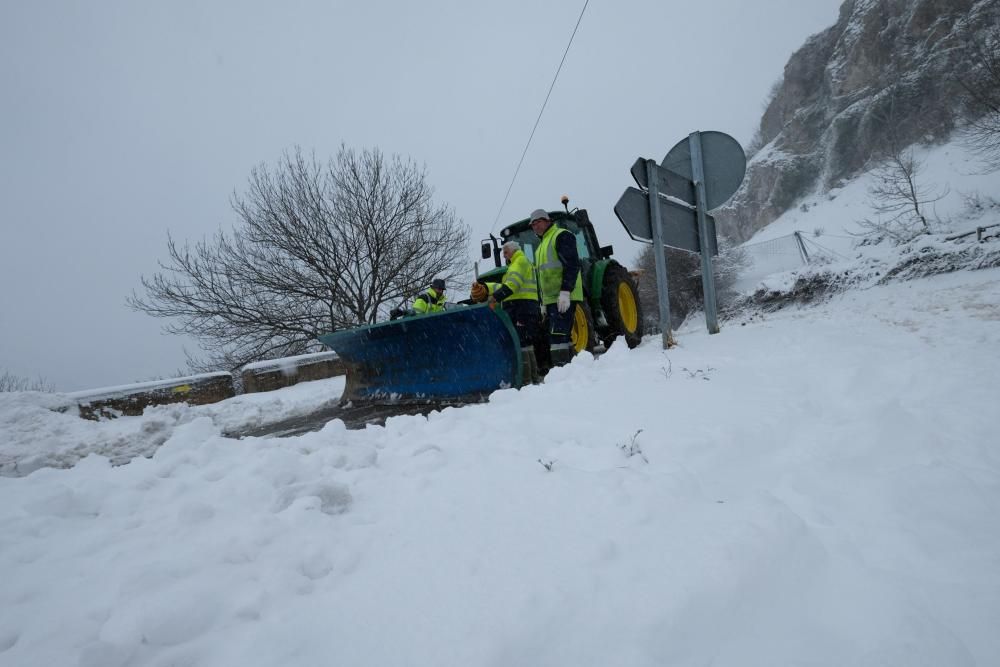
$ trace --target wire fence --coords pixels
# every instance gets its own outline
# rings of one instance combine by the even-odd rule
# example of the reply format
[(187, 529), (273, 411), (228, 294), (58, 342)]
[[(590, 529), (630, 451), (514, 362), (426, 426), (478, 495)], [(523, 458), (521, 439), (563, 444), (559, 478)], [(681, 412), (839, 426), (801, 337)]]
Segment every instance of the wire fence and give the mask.
[(771, 274), (794, 270), (808, 263), (807, 257), (803, 252), (800, 238), (795, 233), (764, 241), (742, 245), (746, 257), (747, 265), (741, 275), (741, 282), (755, 282)]
[(949, 236), (944, 239), (947, 241), (952, 241), (968, 237), (974, 234), (977, 236), (977, 242), (981, 242), (998, 236), (1000, 232), (990, 233), (988, 230), (996, 228), (1000, 228), (1000, 223), (989, 225), (976, 227), (975, 229), (965, 232)]
[(790, 234), (764, 241), (743, 245), (747, 266), (741, 274), (741, 284), (746, 285), (754, 283), (772, 274), (795, 270), (807, 264), (824, 263), (838, 259), (844, 259), (843, 255), (803, 236), (799, 231)]

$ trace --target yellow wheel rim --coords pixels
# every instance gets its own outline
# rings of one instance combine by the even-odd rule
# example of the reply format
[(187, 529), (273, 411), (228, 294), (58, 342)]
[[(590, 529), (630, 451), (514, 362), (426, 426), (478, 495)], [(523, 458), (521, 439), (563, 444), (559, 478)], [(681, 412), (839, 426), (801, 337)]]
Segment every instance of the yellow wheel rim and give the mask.
[(585, 350), (589, 337), (588, 322), (583, 308), (579, 306), (575, 308), (573, 325), (571, 331), (571, 341), (576, 353)]
[(638, 329), (638, 320), (637, 307), (634, 295), (629, 285), (624, 281), (619, 283), (617, 292), (618, 300), (618, 308), (621, 319), (626, 332), (633, 333)]

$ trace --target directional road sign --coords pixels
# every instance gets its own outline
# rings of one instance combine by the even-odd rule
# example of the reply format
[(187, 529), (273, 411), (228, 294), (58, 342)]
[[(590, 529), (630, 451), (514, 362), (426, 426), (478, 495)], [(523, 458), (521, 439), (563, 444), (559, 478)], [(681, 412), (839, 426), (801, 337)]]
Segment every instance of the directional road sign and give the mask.
[(696, 202), (694, 186), (690, 176), (686, 177), (673, 171), (661, 167), (657, 167), (657, 182), (654, 188), (649, 188), (648, 181), (646, 159), (639, 157), (633, 165), (630, 172), (638, 185), (644, 190), (654, 189), (667, 196), (672, 197), (688, 204), (693, 207)]
[[(660, 205), (661, 227), (663, 238), (663, 245), (693, 252), (701, 252), (696, 209), (692, 206), (685, 205), (671, 198), (667, 198), (660, 196)], [(635, 188), (629, 187), (615, 205), (614, 212), (634, 240), (651, 243), (653, 236), (650, 215), (650, 207), (647, 193)], [(709, 249), (712, 256), (718, 254), (714, 217), (706, 216), (709, 227)]]

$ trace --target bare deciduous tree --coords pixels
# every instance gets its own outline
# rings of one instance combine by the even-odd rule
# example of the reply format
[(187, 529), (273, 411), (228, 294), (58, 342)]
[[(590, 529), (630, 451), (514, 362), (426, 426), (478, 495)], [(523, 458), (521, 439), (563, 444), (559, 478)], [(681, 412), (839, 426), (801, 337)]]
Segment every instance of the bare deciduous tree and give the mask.
[(234, 194), (231, 202), (242, 223), (228, 234), (220, 231), (210, 240), (180, 245), (168, 236), (169, 262), (160, 264), (161, 272), (142, 280), (145, 296), (133, 293), (127, 303), (137, 310), (170, 320), (164, 330), (196, 336), (207, 357), (200, 359), (188, 356), (193, 370), (235, 369), (251, 361), (316, 350), (318, 334), (376, 321), (391, 306), (429, 284), (433, 277), (451, 278), (463, 271), (469, 232), (448, 206), (435, 203), (424, 169), (395, 155), (387, 159), (378, 149), (357, 152), (342, 145), (335, 159), (323, 164), (296, 149), (271, 170), (263, 165), (251, 171), (246, 194)]
[[(920, 182), (923, 163), (917, 158), (913, 147), (907, 144), (899, 130), (902, 115), (898, 109), (911, 108), (913, 92), (901, 83), (896, 83), (885, 90), (876, 103), (881, 105), (881, 110), (872, 114), (873, 121), (881, 127), (880, 140), (872, 152), (872, 183), (868, 188), (869, 204), (876, 215), (875, 219), (868, 218), (858, 221), (861, 231), (855, 234), (869, 243), (888, 239), (896, 243), (905, 243), (919, 235), (932, 232), (926, 206), (941, 199), (948, 194), (948, 189), (931, 188)], [(905, 77), (901, 71), (895, 80), (902, 81)]]
[[(665, 247), (670, 310), (673, 327), (679, 325), (690, 313), (703, 307), (704, 295), (702, 282), (700, 254)], [(723, 308), (735, 297), (734, 288), (740, 272), (749, 264), (746, 253), (740, 246), (731, 246), (713, 260), (718, 307)], [(635, 263), (638, 274), (637, 284), (646, 319), (647, 333), (658, 328), (658, 301), (653, 246), (649, 245), (640, 250)], [(725, 245), (724, 239), (720, 239), (720, 244)]]
[(1000, 170), (1000, 29), (995, 28), (984, 36), (969, 35), (964, 44), (969, 51), (974, 66), (960, 76), (958, 81), (964, 93), (962, 101), (967, 123), (965, 130), (966, 143), (984, 159), (987, 171)]
[(918, 182), (923, 163), (915, 156), (912, 148), (892, 151), (885, 156), (873, 172), (873, 184), (868, 188), (869, 204), (878, 217), (874, 220), (868, 218), (858, 221), (862, 231), (860, 235), (873, 240), (887, 238), (897, 243), (904, 243), (918, 236), (932, 231), (927, 216), (926, 207), (948, 195), (948, 189), (933, 191)]

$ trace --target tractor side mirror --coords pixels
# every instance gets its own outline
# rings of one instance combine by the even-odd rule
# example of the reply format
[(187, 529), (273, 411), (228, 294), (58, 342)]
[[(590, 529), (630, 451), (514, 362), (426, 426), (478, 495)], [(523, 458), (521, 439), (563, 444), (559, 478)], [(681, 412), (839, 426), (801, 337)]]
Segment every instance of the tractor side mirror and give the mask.
[(613, 245), (608, 245), (600, 248), (600, 254), (602, 258), (609, 258), (613, 256)]
[(481, 255), (482, 259), (489, 259), (492, 257), (492, 253), (491, 244), (488, 242), (483, 242), (481, 246)]

